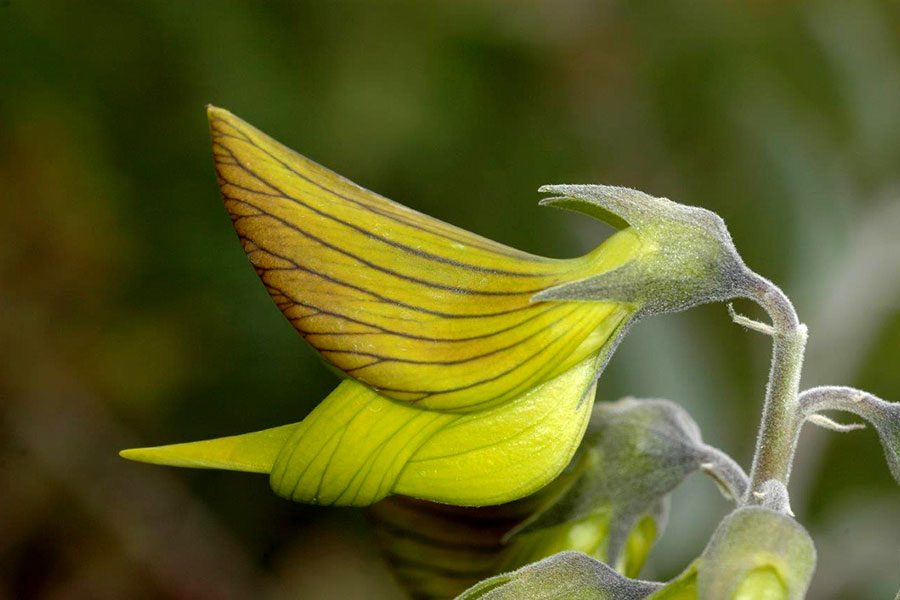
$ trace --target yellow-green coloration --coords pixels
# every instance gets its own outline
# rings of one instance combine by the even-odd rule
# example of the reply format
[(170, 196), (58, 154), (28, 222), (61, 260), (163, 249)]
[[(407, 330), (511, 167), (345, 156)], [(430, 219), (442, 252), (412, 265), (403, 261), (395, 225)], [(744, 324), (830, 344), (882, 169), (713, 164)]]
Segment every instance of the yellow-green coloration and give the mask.
[(641, 518), (626, 540), (624, 551), (619, 558), (616, 567), (618, 571), (629, 577), (637, 577), (648, 555), (660, 533), (658, 529), (656, 520), (648, 515)]
[(283, 146), (226, 111), (210, 107), (209, 114), (215, 164), (223, 198), (245, 250), (273, 299), (298, 331), (335, 367), (392, 399), (446, 411), (470, 411), (519, 396), (536, 385), (558, 375), (595, 353), (607, 339), (601, 332), (632, 312), (617, 304), (605, 302), (532, 302), (533, 295), (555, 286), (608, 272), (643, 252), (637, 234), (627, 227), (586, 256), (563, 261), (521, 252), (423, 215), (360, 187)]
[(702, 598), (730, 600), (800, 600), (804, 598), (815, 566), (815, 549), (807, 532), (789, 516), (761, 507), (743, 507), (726, 516), (720, 524), (702, 555), (674, 580), (650, 596), (647, 600), (696, 600)]
[(500, 504), (532, 493), (557, 476), (571, 458), (583, 434), (592, 404), (582, 401), (596, 370), (596, 358), (590, 358), (563, 374), (502, 405), (478, 413), (460, 414), (423, 410), (409, 404), (389, 400), (353, 380), (344, 380), (303, 422), (258, 432), (199, 442), (123, 451), (123, 457), (157, 464), (271, 473), (271, 486), (280, 495), (295, 501), (330, 505), (368, 505), (394, 493), (461, 505)]
[[(607, 546), (609, 531), (609, 513), (599, 512), (580, 520), (516, 536), (510, 542), (506, 553), (498, 568), (498, 572), (513, 570), (523, 565), (531, 563), (556, 553), (568, 550), (582, 552), (604, 562), (608, 561)], [(629, 535), (624, 549), (616, 563), (616, 570), (628, 577), (637, 577), (656, 539), (655, 534), (647, 536), (656, 530), (655, 522), (649, 516), (639, 522)]]
[(530, 494), (554, 479), (570, 461), (584, 433), (591, 408), (596, 376), (617, 335), (639, 307), (631, 304), (589, 301), (533, 301), (535, 294), (558, 285), (612, 270), (646, 251), (634, 230), (626, 227), (584, 257), (561, 260), (530, 255), (435, 220), (364, 189), (288, 149), (226, 111), (208, 109), (215, 165), (224, 202), (250, 260), (280, 310), (321, 356), (347, 377), (303, 422), (254, 433), (194, 443), (123, 451), (123, 457), (157, 464), (268, 473), (275, 492), (298, 502), (334, 505), (369, 505), (393, 493), (460, 505), (498, 505)]
[(696, 562), (691, 565), (675, 579), (668, 583), (661, 589), (648, 596), (646, 600), (698, 600), (697, 581), (697, 564)]
[[(585, 553), (599, 560), (608, 560), (607, 549), (610, 513), (602, 510), (583, 518), (562, 524), (509, 536), (528, 518), (559, 497), (560, 492), (582, 473), (587, 454), (583, 453), (560, 477), (531, 496), (499, 506), (472, 508), (461, 508), (395, 496), (373, 505), (368, 511), (382, 552), (398, 579), (414, 598), (452, 598), (487, 577), (514, 570), (562, 551), (571, 550)], [(656, 522), (649, 516), (640, 520), (628, 536), (623, 553), (616, 562), (618, 571), (630, 577), (637, 576), (655, 540)]]
[[(761, 567), (751, 571), (727, 600), (786, 600), (790, 597), (784, 584), (774, 567)], [(677, 578), (666, 584), (666, 586), (648, 597), (647, 600), (699, 600), (697, 581), (698, 571), (696, 562)]]
[(804, 598), (815, 567), (816, 554), (812, 540), (804, 528), (787, 515), (761, 507), (743, 507), (728, 515), (720, 524), (700, 560), (698, 579), (698, 590), (701, 596), (745, 600), (750, 598), (796, 600)]
[(775, 567), (759, 567), (750, 572), (740, 584), (734, 594), (731, 600), (784, 600), (789, 598), (788, 591)]

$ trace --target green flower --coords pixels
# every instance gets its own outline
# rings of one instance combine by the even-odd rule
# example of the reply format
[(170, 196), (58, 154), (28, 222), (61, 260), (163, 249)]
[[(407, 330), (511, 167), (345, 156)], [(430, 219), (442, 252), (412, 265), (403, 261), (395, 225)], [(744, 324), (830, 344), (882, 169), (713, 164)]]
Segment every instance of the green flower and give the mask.
[(730, 292), (730, 287), (708, 283), (711, 271), (732, 269), (737, 259), (728, 252), (727, 233), (712, 214), (622, 188), (587, 186), (547, 188), (576, 197), (550, 199), (550, 203), (606, 218), (622, 229), (586, 255), (561, 261), (527, 254), (438, 221), (364, 189), (288, 149), (224, 110), (209, 108), (215, 165), (224, 202), (252, 265), (279, 308), (303, 337), (346, 379), (302, 422), (254, 433), (194, 443), (123, 451), (125, 458), (160, 464), (269, 473), (274, 491), (293, 500), (320, 504), (367, 505), (394, 493), (461, 505), (499, 504), (531, 494), (555, 478), (571, 460), (587, 425), (597, 378), (625, 330), (637, 316), (686, 307)]

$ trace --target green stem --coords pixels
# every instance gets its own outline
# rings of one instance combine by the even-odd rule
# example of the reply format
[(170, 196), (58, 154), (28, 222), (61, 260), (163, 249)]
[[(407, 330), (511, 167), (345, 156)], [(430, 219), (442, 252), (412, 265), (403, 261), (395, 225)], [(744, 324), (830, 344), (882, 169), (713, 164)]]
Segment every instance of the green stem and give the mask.
[(742, 288), (744, 294), (764, 308), (772, 321), (773, 353), (762, 418), (750, 475), (750, 484), (746, 504), (761, 504), (765, 501), (764, 484), (770, 480), (776, 480), (787, 486), (793, 461), (798, 435), (803, 419), (798, 401), (799, 385), (807, 337), (807, 328), (799, 320), (792, 304), (785, 294), (772, 282), (750, 271)]

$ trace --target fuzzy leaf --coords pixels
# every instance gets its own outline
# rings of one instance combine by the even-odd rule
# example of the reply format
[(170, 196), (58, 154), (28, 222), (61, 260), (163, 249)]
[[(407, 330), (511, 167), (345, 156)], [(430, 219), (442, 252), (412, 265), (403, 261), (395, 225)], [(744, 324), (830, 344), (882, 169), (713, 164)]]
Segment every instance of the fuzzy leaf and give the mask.
[(900, 484), (900, 403), (885, 403), (881, 408), (877, 417), (872, 417), (872, 423), (878, 432), (889, 468), (895, 480)]

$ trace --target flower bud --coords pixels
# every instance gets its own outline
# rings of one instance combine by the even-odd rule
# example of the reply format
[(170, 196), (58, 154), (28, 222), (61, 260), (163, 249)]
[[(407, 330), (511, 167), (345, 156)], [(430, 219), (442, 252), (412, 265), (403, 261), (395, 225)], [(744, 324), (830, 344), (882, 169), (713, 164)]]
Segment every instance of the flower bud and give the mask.
[(698, 593), (700, 598), (731, 598), (745, 600), (760, 598), (775, 600), (800, 600), (804, 598), (815, 567), (816, 553), (812, 540), (804, 528), (788, 515), (761, 507), (745, 507), (735, 511), (724, 519), (715, 532), (700, 561), (697, 580)]

